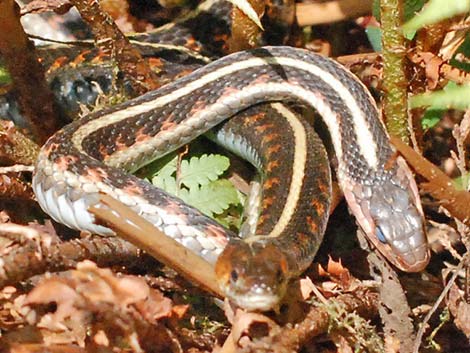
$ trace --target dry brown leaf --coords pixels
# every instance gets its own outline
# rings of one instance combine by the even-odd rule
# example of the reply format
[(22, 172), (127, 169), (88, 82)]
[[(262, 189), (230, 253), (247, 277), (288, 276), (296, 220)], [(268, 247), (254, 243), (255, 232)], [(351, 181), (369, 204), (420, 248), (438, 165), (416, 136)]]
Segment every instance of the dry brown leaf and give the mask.
[(164, 297), (162, 293), (149, 287), (142, 278), (138, 278), (133, 276), (117, 277), (108, 269), (100, 269), (92, 261), (85, 261), (76, 266), (82, 279), (91, 276), (93, 280), (79, 287), (82, 294), (91, 302), (103, 302), (118, 306), (125, 310), (128, 306), (133, 305), (138, 312), (150, 323), (154, 323), (159, 319), (163, 317), (168, 317), (172, 312), (172, 303), (170, 299)]
[(189, 305), (174, 305), (172, 309), (172, 313), (176, 318), (180, 319), (186, 314), (190, 307)]
[(236, 309), (232, 324), (232, 330), (231, 335), (234, 342), (238, 342), (239, 345), (244, 346), (250, 342), (252, 337), (252, 330), (263, 330), (263, 336), (267, 336), (273, 329), (277, 327), (277, 324), (272, 320), (266, 316), (258, 313), (248, 312), (240, 309)]
[(77, 288), (83, 296), (92, 302), (102, 302), (117, 305), (125, 308), (129, 305), (145, 300), (149, 295), (150, 289), (143, 279), (130, 276), (119, 278), (114, 275), (111, 270), (98, 268), (95, 263), (88, 261), (83, 261), (77, 265), (77, 271), (73, 272), (77, 279), (83, 282)]
[(59, 14), (63, 14), (67, 12), (72, 6), (68, 0), (34, 0), (24, 6), (21, 10), (21, 15), (30, 14), (39, 14), (45, 12), (54, 11)]
[[(326, 271), (320, 264), (318, 267), (318, 272), (320, 276), (327, 277), (331, 279), (334, 283), (339, 284), (342, 288), (346, 290), (351, 289), (352, 285), (356, 280), (355, 278), (351, 276), (349, 270), (342, 265), (341, 260), (336, 261), (329, 257)], [(323, 283), (323, 287), (327, 290), (333, 290), (333, 288), (328, 289), (328, 286)], [(335, 290), (337, 286), (333, 286)]]
[(337, 295), (341, 293), (340, 287), (337, 282), (327, 281), (323, 281), (320, 288), (321, 289), (321, 293), (328, 299)]
[(41, 329), (43, 341), (48, 345), (57, 344), (68, 344), (75, 343), (83, 347), (87, 334), (87, 330), (88, 316), (86, 311), (79, 309), (84, 304), (83, 299), (76, 291), (72, 282), (65, 279), (51, 278), (43, 281), (34, 289), (30, 292), (25, 301), (24, 305), (39, 304), (45, 304), (53, 302), (57, 303), (57, 308), (55, 312), (43, 315), (36, 326)]
[(384, 340), (385, 342), (385, 353), (398, 353), (400, 350), (400, 340), (395, 337), (390, 336), (386, 336)]
[[(135, 303), (135, 307), (148, 322), (155, 322), (161, 318), (170, 316), (173, 312), (174, 308), (173, 308), (171, 300), (163, 296), (162, 292), (156, 291), (150, 291), (149, 295), (146, 299), (139, 302)], [(181, 305), (179, 309), (176, 312), (182, 313), (183, 311), (181, 307), (185, 307), (184, 313), (188, 307)]]
[(165, 297), (157, 290), (150, 288), (143, 279), (132, 276), (117, 276), (108, 269), (102, 269), (90, 261), (85, 261), (77, 265), (77, 270), (69, 272), (66, 277), (48, 279), (40, 283), (27, 297), (26, 304), (44, 304), (52, 302), (58, 303), (56, 311), (42, 316), (37, 326), (41, 329), (43, 340), (49, 344), (65, 344), (75, 343), (83, 346), (89, 332), (103, 330), (103, 335), (94, 336), (94, 342), (109, 342), (123, 336), (128, 345), (139, 338), (138, 328), (143, 328), (142, 324), (154, 325), (160, 318), (172, 316), (184, 315), (185, 308), (181, 306), (174, 312), (171, 300)]
[(448, 304), (449, 309), (455, 319), (454, 320), (455, 325), (470, 339), (470, 304), (466, 302), (462, 290), (461, 292), (455, 284), (454, 284), (449, 291)]
[(315, 290), (315, 286), (311, 279), (308, 277), (300, 279), (300, 291), (303, 299), (306, 300), (310, 297)]
[(333, 339), (338, 349), (338, 352), (341, 353), (353, 353), (353, 351), (348, 341), (344, 336), (340, 335), (332, 335), (333, 337)]
[(53, 321), (56, 321), (61, 328), (62, 326), (61, 322), (66, 318), (77, 314), (76, 303), (79, 299), (79, 295), (76, 293), (75, 289), (68, 284), (63, 279), (51, 278), (43, 281), (29, 293), (25, 301), (24, 305), (39, 304), (47, 304), (53, 302), (57, 303), (57, 308), (55, 312), (52, 316)]
[(106, 334), (103, 330), (99, 330), (93, 337), (93, 341), (97, 344), (102, 346), (107, 347), (109, 346), (109, 340)]
[(66, 318), (76, 317), (79, 316), (79, 310), (77, 310), (77, 302), (80, 298), (75, 289), (68, 284), (65, 280), (57, 278), (51, 278), (43, 281), (27, 295), (24, 305), (39, 304), (46, 304), (54, 302), (57, 304), (57, 308), (55, 312), (44, 316), (41, 323), (41, 327), (50, 329), (51, 331), (60, 330), (65, 330), (66, 328), (63, 323)]

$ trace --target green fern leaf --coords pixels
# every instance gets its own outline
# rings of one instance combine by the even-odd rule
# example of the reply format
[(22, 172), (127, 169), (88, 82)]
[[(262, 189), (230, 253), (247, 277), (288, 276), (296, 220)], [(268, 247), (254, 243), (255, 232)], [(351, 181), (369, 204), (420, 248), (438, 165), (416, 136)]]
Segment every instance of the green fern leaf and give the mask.
[(208, 184), (189, 189), (181, 189), (179, 196), (182, 200), (195, 207), (208, 216), (212, 217), (216, 214), (220, 214), (230, 207), (231, 205), (239, 203), (239, 199), (237, 191), (231, 183), (225, 179), (212, 181)]
[(423, 107), (424, 106), (429, 106), (435, 109), (459, 109), (464, 110), (470, 108), (470, 102), (468, 97), (470, 97), (470, 85), (463, 85), (459, 86), (450, 82), (444, 90), (422, 94), (411, 97), (409, 102), (411, 108)]
[(215, 180), (228, 169), (230, 163), (227, 157), (220, 155), (207, 155), (205, 154), (200, 157), (192, 157), (189, 161), (183, 160), (181, 164), (180, 183), (188, 187), (190, 190), (200, 186), (208, 185), (210, 182)]
[(454, 16), (461, 13), (468, 12), (470, 9), (470, 0), (430, 0), (420, 13), (419, 13), (403, 26), (403, 30), (407, 38), (412, 38), (415, 31), (427, 25), (429, 25)]
[(152, 184), (168, 192), (173, 195), (178, 195), (178, 189), (175, 176), (177, 165), (177, 156), (176, 156), (167, 163), (167, 164), (162, 167), (151, 180)]

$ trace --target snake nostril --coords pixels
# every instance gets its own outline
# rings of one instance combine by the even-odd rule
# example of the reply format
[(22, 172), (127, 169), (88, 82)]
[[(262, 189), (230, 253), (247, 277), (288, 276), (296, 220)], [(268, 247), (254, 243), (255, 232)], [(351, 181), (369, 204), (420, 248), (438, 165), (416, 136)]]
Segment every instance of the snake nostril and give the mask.
[(230, 277), (233, 282), (236, 282), (238, 279), (238, 272), (236, 270), (232, 270), (230, 274)]

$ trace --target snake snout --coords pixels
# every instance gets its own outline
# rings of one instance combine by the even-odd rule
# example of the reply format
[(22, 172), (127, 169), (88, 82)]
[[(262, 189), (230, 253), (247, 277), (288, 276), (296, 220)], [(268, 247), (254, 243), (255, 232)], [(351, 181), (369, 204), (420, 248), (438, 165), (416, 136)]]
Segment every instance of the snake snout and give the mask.
[[(387, 252), (389, 260), (401, 269), (410, 272), (420, 271), (427, 265), (429, 258), (428, 248), (424, 226), (424, 219), (420, 211), (419, 201), (415, 199), (413, 192), (393, 179), (390, 179), (371, 195), (370, 202), (370, 215), (375, 225), (375, 235), (380, 243), (392, 250)], [(394, 256), (394, 260), (389, 258)], [(380, 248), (380, 244), (376, 245)]]
[(343, 190), (349, 206), (360, 226), (370, 241), (390, 262), (401, 270), (408, 272), (418, 272), (426, 267), (430, 257), (424, 224), (424, 218), (415, 182), (408, 167), (403, 162), (399, 161), (398, 165), (380, 178), (380, 182), (366, 185), (350, 182), (354, 185), (348, 188), (347, 183)]
[(215, 268), (220, 287), (225, 293), (228, 299), (238, 306), (251, 311), (266, 311), (277, 307), (287, 288), (288, 276), (288, 266), (283, 253), (278, 247), (272, 244), (254, 243), (250, 244), (237, 239), (232, 239), (218, 259)]

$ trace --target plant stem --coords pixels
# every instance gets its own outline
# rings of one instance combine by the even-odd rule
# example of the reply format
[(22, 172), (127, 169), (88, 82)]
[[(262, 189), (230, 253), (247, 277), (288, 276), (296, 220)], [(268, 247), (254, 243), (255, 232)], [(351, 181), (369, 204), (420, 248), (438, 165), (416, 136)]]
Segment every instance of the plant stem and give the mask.
[(383, 109), (387, 128), (389, 133), (400, 138), (408, 144), (410, 133), (408, 129), (407, 108), (407, 81), (404, 62), (405, 58), (405, 39), (403, 36), (401, 28), (403, 16), (403, 5), (401, 0), (381, 0), (380, 7), (381, 13), (382, 35), (383, 58), (384, 62), (383, 71), (383, 85), (385, 94), (383, 102)]

